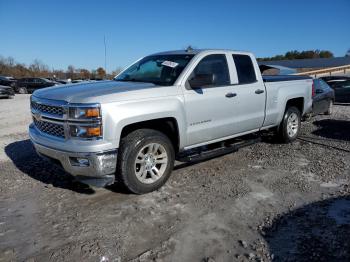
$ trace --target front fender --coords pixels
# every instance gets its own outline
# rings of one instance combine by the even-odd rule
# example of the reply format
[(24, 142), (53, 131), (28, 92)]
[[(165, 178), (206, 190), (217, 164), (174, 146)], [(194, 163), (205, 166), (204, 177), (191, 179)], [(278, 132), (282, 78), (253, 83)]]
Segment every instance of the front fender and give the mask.
[(174, 118), (177, 122), (179, 134), (179, 145), (182, 149), (186, 143), (186, 128), (184, 116), (185, 116), (183, 100), (178, 96), (176, 97), (165, 97), (140, 100), (126, 101), (102, 105), (102, 111), (104, 115), (103, 131), (105, 139), (109, 141), (117, 148), (119, 148), (121, 134), (124, 127), (128, 126), (128, 125), (150, 120), (154, 120), (164, 118)]

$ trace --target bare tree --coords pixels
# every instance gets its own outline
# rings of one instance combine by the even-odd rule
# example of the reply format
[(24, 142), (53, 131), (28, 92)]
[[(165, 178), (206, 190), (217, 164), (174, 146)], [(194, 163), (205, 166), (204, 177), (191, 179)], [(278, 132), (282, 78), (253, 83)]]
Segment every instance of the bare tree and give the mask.
[(106, 76), (106, 72), (102, 67), (98, 67), (100, 68), (97, 68), (96, 73), (97, 71), (97, 78), (102, 79), (104, 79)]
[(89, 70), (85, 69), (80, 69), (79, 72), (79, 77), (82, 79), (90, 79), (91, 74)]
[(67, 75), (66, 73), (67, 78), (73, 79), (75, 78), (75, 74), (73, 73), (75, 73), (75, 69), (73, 65), (69, 65), (67, 68)]

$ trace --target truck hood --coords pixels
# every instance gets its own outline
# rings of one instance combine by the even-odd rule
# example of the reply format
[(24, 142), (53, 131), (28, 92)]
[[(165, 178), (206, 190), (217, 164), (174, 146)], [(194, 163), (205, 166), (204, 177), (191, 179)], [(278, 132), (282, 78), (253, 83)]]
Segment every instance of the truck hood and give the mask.
[(34, 92), (34, 96), (40, 98), (65, 101), (69, 103), (105, 103), (125, 100), (138, 99), (171, 95), (177, 88), (165, 86), (167, 87), (158, 86), (151, 83), (131, 82), (120, 82), (112, 80), (110, 81), (87, 82), (83, 83), (62, 85), (40, 89)]

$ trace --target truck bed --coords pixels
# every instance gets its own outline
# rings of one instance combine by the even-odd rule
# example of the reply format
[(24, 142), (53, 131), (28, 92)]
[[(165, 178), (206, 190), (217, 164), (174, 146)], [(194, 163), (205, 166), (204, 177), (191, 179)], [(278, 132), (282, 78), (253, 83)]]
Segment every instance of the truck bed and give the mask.
[(288, 75), (263, 75), (262, 77), (264, 82), (275, 82), (290, 81), (301, 80), (312, 79), (311, 77), (307, 76)]

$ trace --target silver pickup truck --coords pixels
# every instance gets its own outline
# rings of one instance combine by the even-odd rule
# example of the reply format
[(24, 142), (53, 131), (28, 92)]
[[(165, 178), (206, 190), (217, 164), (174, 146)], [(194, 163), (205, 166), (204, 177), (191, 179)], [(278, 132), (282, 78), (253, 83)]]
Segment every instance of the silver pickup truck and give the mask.
[(164, 184), (171, 174), (175, 160), (192, 159), (188, 155), (210, 148), (214, 144), (223, 145), (225, 141), (263, 130), (273, 130), (281, 142), (290, 142), (296, 139), (300, 130), (302, 116), (310, 111), (312, 104), (312, 79), (307, 77), (287, 76), (262, 76), (255, 58), (251, 53), (226, 50), (183, 50), (158, 53), (142, 58), (123, 71), (111, 81), (91, 82), (51, 87), (35, 91), (31, 98), (31, 109), (33, 121), (29, 128), (29, 134), (38, 154), (58, 164), (82, 182), (96, 186), (107, 186), (117, 181), (122, 183), (132, 192), (140, 194), (156, 190)]

